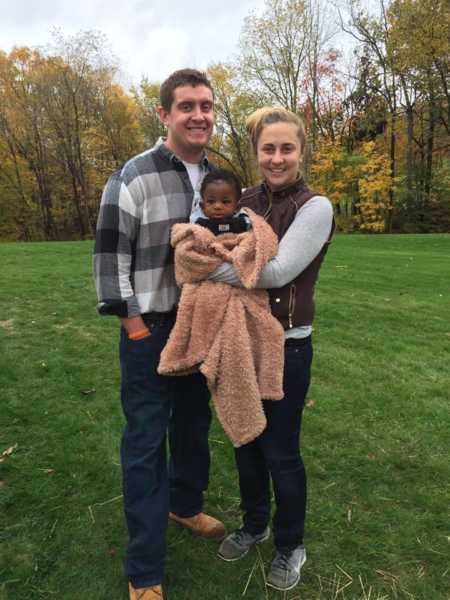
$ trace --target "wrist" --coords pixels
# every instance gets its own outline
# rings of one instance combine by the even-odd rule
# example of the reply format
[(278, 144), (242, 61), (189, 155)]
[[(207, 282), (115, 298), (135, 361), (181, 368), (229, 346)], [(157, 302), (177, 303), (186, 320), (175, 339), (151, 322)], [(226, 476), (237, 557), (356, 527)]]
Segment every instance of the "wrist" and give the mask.
[(141, 329), (131, 332), (128, 333), (128, 338), (131, 340), (136, 341), (144, 338), (150, 336), (150, 330), (146, 327)]
[(121, 319), (121, 323), (129, 337), (130, 335), (148, 328), (143, 320), (141, 315), (137, 315), (132, 317), (126, 317)]

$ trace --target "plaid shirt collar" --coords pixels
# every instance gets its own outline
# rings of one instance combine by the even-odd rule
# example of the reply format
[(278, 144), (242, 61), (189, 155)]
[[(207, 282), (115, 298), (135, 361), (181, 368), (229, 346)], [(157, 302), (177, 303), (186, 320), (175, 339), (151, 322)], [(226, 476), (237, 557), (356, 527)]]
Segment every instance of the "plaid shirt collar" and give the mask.
[[(157, 141), (154, 146), (161, 155), (167, 159), (175, 164), (179, 164), (184, 163), (173, 151), (169, 149), (165, 143), (166, 138), (160, 137)], [(207, 171), (209, 167), (209, 161), (205, 151), (203, 151), (203, 154), (199, 164)]]

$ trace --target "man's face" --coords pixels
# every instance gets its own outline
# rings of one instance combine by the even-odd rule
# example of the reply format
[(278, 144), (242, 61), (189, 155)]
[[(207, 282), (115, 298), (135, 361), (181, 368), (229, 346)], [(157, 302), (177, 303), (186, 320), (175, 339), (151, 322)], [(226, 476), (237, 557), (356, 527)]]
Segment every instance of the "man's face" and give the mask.
[(214, 122), (213, 97), (212, 91), (205, 85), (194, 86), (186, 85), (175, 88), (173, 93), (174, 99), (169, 113), (160, 106), (159, 113), (161, 119), (168, 129), (168, 134), (166, 145), (181, 158), (189, 162), (195, 156), (199, 154), (208, 143), (212, 133)]

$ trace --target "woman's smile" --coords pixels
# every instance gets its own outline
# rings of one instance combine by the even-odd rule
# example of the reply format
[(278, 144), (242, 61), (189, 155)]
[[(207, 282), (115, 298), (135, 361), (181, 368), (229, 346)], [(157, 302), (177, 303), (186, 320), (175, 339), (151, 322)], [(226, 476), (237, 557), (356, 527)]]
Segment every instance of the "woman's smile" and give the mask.
[(257, 159), (260, 170), (269, 187), (273, 190), (278, 190), (283, 188), (294, 182), (297, 179), (303, 154), (300, 141), (298, 135), (298, 129), (294, 123), (278, 122), (265, 126), (259, 138), (257, 148)]

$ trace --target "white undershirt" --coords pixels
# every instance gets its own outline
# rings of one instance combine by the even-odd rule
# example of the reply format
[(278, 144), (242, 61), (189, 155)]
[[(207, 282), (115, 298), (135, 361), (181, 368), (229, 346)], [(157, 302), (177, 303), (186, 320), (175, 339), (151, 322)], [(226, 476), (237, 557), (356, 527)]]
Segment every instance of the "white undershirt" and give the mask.
[(191, 163), (184, 161), (182, 161), (186, 168), (193, 188), (195, 190), (199, 181), (201, 172), (200, 165), (199, 163)]
[(196, 210), (199, 205), (200, 199), (200, 188), (201, 182), (203, 178), (203, 169), (199, 163), (189, 163), (185, 161), (182, 161), (187, 171), (192, 187), (194, 191), (194, 197), (192, 207), (192, 211)]

